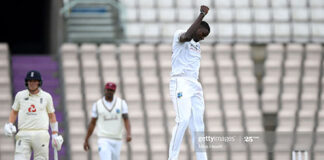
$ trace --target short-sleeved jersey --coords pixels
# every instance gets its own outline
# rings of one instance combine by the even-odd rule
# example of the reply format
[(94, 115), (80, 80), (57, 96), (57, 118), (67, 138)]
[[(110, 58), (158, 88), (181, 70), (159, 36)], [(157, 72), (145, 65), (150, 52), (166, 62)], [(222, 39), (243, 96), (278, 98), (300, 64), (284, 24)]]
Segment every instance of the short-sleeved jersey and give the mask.
[(21, 91), (17, 93), (12, 108), (13, 110), (18, 111), (18, 129), (23, 130), (48, 130), (49, 122), (48, 112), (49, 113), (54, 113), (55, 111), (53, 103), (52, 96), (48, 93), (39, 88), (39, 93), (35, 94), (30, 94), (30, 93), (27, 89)]
[(201, 54), (200, 46), (199, 42), (194, 42), (196, 41), (192, 40), (188, 42), (180, 42), (180, 39), (179, 41), (181, 35), (187, 31), (183, 30), (177, 30), (174, 35), (173, 39), (172, 50), (172, 69), (171, 76), (181, 76), (188, 77), (196, 79), (198, 79), (199, 73)]

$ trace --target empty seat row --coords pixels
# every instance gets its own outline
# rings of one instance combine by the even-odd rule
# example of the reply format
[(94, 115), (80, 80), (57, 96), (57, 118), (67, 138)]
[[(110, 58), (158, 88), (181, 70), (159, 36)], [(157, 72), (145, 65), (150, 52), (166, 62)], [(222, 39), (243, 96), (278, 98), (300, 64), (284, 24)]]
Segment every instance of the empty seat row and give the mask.
[(128, 7), (151, 8), (157, 7), (158, 8), (168, 8), (179, 7), (177, 8), (186, 7), (195, 7), (197, 8), (201, 6), (199, 5), (206, 5), (214, 8), (233, 7), (237, 8), (246, 7), (290, 7), (288, 6), (295, 7), (322, 7), (324, 6), (324, 2), (320, 0), (233, 0), (229, 1), (217, 0), (176, 0), (178, 1), (166, 0), (162, 1), (156, 0), (122, 0), (121, 2), (124, 6)]
[[(292, 23), (294, 24), (286, 23), (217, 23), (210, 23), (211, 30), (209, 35), (204, 39), (208, 42), (222, 42), (226, 43), (233, 42), (241, 42), (250, 43), (254, 42), (265, 43), (276, 42), (280, 43), (295, 42), (303, 43), (312, 42), (320, 42), (324, 41), (324, 31), (322, 28), (324, 27), (324, 23)], [(141, 23), (129, 23), (126, 27), (126, 36), (128, 37), (127, 41), (134, 42), (142, 41), (147, 42), (158, 42), (162, 41), (171, 43), (172, 37), (176, 30), (181, 29), (185, 30), (189, 28), (191, 24), (189, 23), (149, 23), (145, 24)]]
[[(210, 22), (245, 22), (249, 23), (258, 22), (256, 23), (265, 22), (286, 22), (290, 23), (299, 22), (324, 22), (324, 12), (322, 8), (295, 8), (291, 9), (287, 8), (275, 8), (271, 9), (267, 8), (243, 8), (237, 9), (225, 8), (221, 8), (216, 10), (211, 10), (204, 18), (205, 21)], [(181, 23), (186, 22), (192, 22), (198, 17), (199, 11), (198, 9), (186, 8), (172, 8), (162, 9), (158, 10), (154, 8), (148, 8), (139, 10), (135, 8), (130, 8), (126, 10), (126, 23), (135, 22), (153, 22), (157, 23), (162, 22), (177, 22)]]

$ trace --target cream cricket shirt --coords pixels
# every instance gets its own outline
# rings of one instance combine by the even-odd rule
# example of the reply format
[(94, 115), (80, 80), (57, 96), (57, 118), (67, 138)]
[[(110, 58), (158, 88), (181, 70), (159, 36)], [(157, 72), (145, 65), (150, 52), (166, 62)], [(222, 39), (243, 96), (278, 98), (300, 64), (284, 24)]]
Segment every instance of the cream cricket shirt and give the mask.
[(49, 122), (49, 120), (48, 113), (52, 113), (56, 111), (55, 110), (53, 104), (52, 96), (48, 93), (44, 91), (41, 89), (39, 89), (39, 93), (34, 95), (30, 94), (28, 90), (27, 89), (21, 91), (17, 93), (15, 99), (12, 109), (19, 112), (18, 115), (18, 129), (23, 130), (48, 130)]
[(115, 97), (114, 98), (112, 102), (109, 102), (105, 100), (105, 96), (93, 104), (92, 112), (92, 116), (93, 118), (97, 118), (97, 124), (96, 122), (97, 130), (98, 128), (97, 133), (98, 137), (106, 138), (110, 138), (119, 140), (122, 139), (122, 133), (124, 125), (122, 117), (122, 114), (126, 114), (128, 113), (128, 109), (127, 105), (125, 101), (119, 98)]
[(171, 76), (177, 76), (188, 77), (196, 79), (198, 79), (199, 73), (201, 54), (200, 46), (199, 42), (195, 42), (192, 38), (192, 40), (188, 42), (180, 42), (179, 40), (181, 35), (187, 31), (183, 30), (177, 30), (174, 35), (172, 47), (172, 69)]

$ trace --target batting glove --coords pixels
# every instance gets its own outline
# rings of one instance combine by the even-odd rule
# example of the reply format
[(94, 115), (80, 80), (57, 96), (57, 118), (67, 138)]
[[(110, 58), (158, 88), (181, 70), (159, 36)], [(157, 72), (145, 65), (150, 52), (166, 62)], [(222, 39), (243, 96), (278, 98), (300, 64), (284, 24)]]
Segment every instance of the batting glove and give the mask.
[(58, 151), (60, 151), (63, 143), (64, 141), (62, 136), (57, 134), (52, 134), (52, 147), (56, 149)]
[(12, 137), (17, 131), (16, 127), (11, 123), (6, 123), (4, 127), (4, 134), (7, 136)]

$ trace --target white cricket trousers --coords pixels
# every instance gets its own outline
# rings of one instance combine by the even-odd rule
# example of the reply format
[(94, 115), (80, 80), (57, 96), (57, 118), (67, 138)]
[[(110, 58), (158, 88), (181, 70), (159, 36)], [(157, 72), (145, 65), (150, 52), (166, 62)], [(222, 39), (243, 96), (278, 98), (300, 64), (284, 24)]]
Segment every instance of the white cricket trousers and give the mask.
[[(189, 125), (193, 146), (198, 143), (195, 137), (197, 132), (204, 134), (204, 124), (203, 117), (205, 108), (204, 103), (203, 93), (201, 84), (195, 79), (184, 77), (172, 77), (170, 81), (170, 94), (176, 114), (176, 124), (173, 129), (172, 136), (169, 149), (169, 156), (168, 160), (177, 160), (179, 154), (180, 148), (184, 134), (188, 126)], [(207, 160), (206, 152), (196, 152), (197, 160)]]
[(120, 154), (122, 142), (121, 140), (117, 140), (106, 138), (99, 138), (98, 141), (98, 145), (99, 155), (101, 160), (119, 160), (120, 158)]
[(50, 136), (47, 130), (30, 130), (26, 131), (27, 130), (21, 130), (17, 133), (16, 138), (15, 159), (16, 160), (30, 160), (31, 154), (33, 150), (34, 154), (34, 160), (48, 160), (49, 158), (49, 144)]

